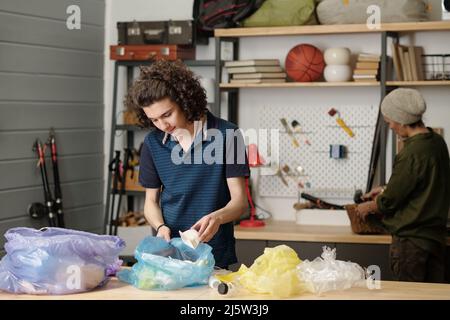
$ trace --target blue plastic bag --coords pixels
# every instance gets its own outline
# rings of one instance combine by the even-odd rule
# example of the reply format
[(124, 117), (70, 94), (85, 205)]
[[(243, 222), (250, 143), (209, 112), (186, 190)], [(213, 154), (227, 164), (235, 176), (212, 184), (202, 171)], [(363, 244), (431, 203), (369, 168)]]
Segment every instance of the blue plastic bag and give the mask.
[(58, 228), (44, 228), (40, 230), (29, 228), (13, 228), (4, 233), (7, 240), (5, 246), (6, 254), (0, 262), (0, 289), (13, 293), (44, 294), (67, 294), (87, 291), (106, 283), (109, 275), (114, 274), (120, 267), (122, 261), (118, 259), (118, 255), (125, 246), (125, 242), (117, 236), (99, 235), (81, 231)]
[(199, 244), (195, 250), (185, 244), (180, 238), (173, 238), (168, 242), (162, 238), (149, 236), (143, 239), (135, 250), (135, 257), (138, 262), (129, 270), (121, 270), (117, 275), (120, 280), (129, 283), (138, 288), (149, 290), (170, 290), (177, 289), (188, 286), (203, 285), (208, 283), (208, 280), (214, 268), (215, 261), (211, 251), (211, 246), (203, 243)]

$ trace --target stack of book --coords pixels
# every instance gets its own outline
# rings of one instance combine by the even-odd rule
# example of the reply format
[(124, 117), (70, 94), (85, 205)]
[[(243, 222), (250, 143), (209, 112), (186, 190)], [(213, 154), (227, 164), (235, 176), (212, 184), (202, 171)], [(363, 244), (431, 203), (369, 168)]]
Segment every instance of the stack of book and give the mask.
[(252, 60), (245, 60), (229, 61), (225, 62), (225, 67), (230, 77), (230, 83), (271, 83), (286, 82), (286, 74), (281, 67), (278, 59), (256, 59)]
[(392, 43), (391, 46), (392, 56), (395, 70), (396, 80), (399, 81), (419, 81), (424, 80), (424, 73), (422, 63), (423, 48), (415, 46), (404, 46), (397, 44)]
[(356, 67), (354, 70), (353, 77), (354, 81), (359, 82), (376, 82), (378, 78), (380, 62), (380, 55), (374, 54), (364, 53), (360, 53), (357, 58)]

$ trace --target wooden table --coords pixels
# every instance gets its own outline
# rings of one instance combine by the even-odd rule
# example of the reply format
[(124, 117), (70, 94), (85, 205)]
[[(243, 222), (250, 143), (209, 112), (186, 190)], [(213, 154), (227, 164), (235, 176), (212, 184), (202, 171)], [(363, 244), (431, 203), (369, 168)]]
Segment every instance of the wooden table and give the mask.
[[(0, 300), (109, 300), (231, 300), (235, 299), (244, 300), (273, 300), (278, 298), (269, 295), (253, 294), (246, 291), (232, 297), (226, 297), (220, 296), (212, 289), (207, 286), (202, 286), (194, 288), (184, 288), (179, 290), (165, 291), (151, 291), (141, 290), (112, 278), (105, 287), (88, 292), (79, 294), (52, 296), (18, 295), (0, 292)], [(289, 298), (296, 300), (407, 300), (411, 299), (418, 300), (450, 300), (450, 284), (434, 284), (399, 282), (381, 281), (381, 289), (376, 289), (370, 290), (365, 287), (356, 287), (348, 290), (327, 292), (320, 296), (312, 294), (305, 294)]]
[[(239, 226), (235, 226), (235, 238), (239, 240), (264, 240), (287, 241), (321, 242), (367, 244), (391, 244), (391, 235), (360, 235), (352, 232), (350, 226), (328, 226), (300, 225), (295, 223), (295, 221), (281, 221), (267, 220), (265, 227), (255, 228), (243, 228)], [(447, 238), (447, 245), (450, 246), (450, 238)]]

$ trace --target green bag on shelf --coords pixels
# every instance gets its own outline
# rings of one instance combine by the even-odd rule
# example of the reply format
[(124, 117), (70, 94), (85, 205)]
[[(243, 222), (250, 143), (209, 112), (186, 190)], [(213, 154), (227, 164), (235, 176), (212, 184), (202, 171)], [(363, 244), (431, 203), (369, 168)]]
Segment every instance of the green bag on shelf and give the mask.
[(315, 0), (266, 0), (260, 8), (252, 15), (243, 21), (242, 25), (245, 27), (261, 27), (284, 26), (290, 26), (310, 24), (317, 24), (317, 21), (315, 17)]

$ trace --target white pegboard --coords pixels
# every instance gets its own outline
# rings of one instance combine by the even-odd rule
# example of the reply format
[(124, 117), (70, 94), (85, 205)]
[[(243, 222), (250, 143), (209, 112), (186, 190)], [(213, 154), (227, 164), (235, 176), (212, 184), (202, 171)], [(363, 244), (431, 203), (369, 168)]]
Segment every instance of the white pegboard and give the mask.
[[(338, 105), (310, 108), (306, 106), (287, 106), (283, 108), (272, 108), (266, 105), (259, 118), (260, 128), (271, 129), (276, 128), (280, 130), (279, 141), (279, 161), (281, 165), (286, 164), (294, 171), (300, 165), (305, 171), (303, 177), (285, 176), (289, 186), (285, 186), (279, 177), (275, 175), (260, 175), (258, 185), (259, 195), (263, 197), (297, 197), (300, 191), (310, 193), (318, 197), (340, 199), (353, 197), (355, 189), (365, 189), (370, 161), (372, 145), (378, 112), (378, 107), (367, 105)], [(301, 133), (293, 133), (300, 143), (300, 147), (296, 148), (292, 145), (292, 141), (280, 122), (280, 118), (285, 118), (290, 126), (293, 120), (299, 121), (301, 128)], [(332, 107), (339, 111), (341, 117), (356, 135), (352, 139), (336, 122), (336, 116), (332, 117), (327, 113)], [(332, 144), (345, 145), (348, 155), (343, 159), (331, 159), (329, 155), (329, 149)], [(301, 181), (305, 187), (299, 189), (297, 181)], [(311, 145), (305, 144), (306, 138)]]

